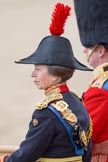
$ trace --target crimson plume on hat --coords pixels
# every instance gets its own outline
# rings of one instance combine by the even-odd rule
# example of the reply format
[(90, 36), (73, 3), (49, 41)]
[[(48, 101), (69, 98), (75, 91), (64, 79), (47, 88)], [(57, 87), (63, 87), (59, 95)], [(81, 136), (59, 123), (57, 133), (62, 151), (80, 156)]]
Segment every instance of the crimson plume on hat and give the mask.
[(103, 44), (108, 47), (108, 0), (74, 0), (75, 11), (76, 15), (79, 32), (80, 37), (82, 45), (85, 45), (83, 46), (87, 47), (93, 46), (99, 44)]
[(90, 71), (91, 69), (80, 63), (74, 56), (72, 48), (70, 41), (66, 38), (60, 36), (64, 33), (64, 26), (67, 18), (70, 14), (70, 12), (71, 8), (69, 6), (59, 3), (57, 3), (54, 11), (52, 14), (52, 21), (49, 28), (51, 35), (46, 37), (42, 39), (38, 47), (35, 51), (36, 52), (32, 53), (29, 57), (14, 62), (24, 64), (42, 64), (51, 65), (55, 65), (72, 68), (75, 69)]

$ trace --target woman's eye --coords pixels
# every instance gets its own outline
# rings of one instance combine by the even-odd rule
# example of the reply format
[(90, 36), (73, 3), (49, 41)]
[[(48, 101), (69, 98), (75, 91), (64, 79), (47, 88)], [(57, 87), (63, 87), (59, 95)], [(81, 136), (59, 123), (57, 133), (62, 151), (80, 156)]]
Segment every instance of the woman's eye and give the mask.
[(41, 68), (36, 68), (37, 71), (41, 70), (39, 69)]

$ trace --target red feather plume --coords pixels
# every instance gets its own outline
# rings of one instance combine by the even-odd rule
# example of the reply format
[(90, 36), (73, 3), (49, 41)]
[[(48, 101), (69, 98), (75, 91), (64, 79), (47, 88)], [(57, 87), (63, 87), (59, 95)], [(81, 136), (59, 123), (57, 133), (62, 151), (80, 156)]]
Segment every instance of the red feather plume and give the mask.
[(54, 12), (52, 14), (52, 20), (51, 18), (52, 22), (50, 25), (49, 29), (51, 34), (54, 35), (60, 36), (60, 35), (64, 33), (64, 26), (67, 18), (70, 14), (71, 7), (67, 6), (68, 5), (64, 6), (64, 4), (58, 3), (57, 3), (55, 7)]

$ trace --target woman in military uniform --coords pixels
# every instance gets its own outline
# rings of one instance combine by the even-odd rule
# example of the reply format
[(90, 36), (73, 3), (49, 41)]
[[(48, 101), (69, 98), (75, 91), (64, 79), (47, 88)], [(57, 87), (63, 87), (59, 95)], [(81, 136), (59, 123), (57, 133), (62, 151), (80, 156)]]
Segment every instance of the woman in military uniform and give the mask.
[(50, 29), (51, 35), (43, 38), (35, 52), (28, 57), (15, 62), (22, 64), (34, 64), (34, 69), (32, 73), (32, 77), (34, 78), (34, 82), (38, 89), (41, 89), (45, 91), (45, 99), (39, 103), (37, 103), (34, 111), (32, 117), (27, 134), (24, 141), (20, 145), (19, 149), (10, 155), (3, 156), (0, 162), (36, 162), (34, 161), (43, 162), (90, 162), (91, 158), (91, 144), (90, 139), (92, 130), (89, 116), (84, 106), (77, 96), (72, 93), (69, 89), (66, 83), (68, 79), (70, 79), (74, 73), (75, 69), (88, 71), (90, 69), (77, 61), (73, 54), (72, 48), (70, 43), (68, 39), (60, 36), (63, 32), (63, 26), (67, 16), (70, 15), (70, 7), (58, 3), (53, 14), (53, 19)]

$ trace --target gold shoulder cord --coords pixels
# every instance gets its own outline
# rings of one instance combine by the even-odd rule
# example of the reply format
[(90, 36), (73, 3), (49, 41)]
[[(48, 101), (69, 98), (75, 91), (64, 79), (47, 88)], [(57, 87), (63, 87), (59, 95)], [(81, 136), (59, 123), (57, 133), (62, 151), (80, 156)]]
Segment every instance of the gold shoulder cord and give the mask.
[(92, 134), (93, 130), (93, 124), (90, 116), (89, 115), (90, 120), (90, 124), (88, 129), (86, 133), (86, 136), (88, 140), (91, 139)]
[[(89, 127), (86, 133), (86, 136), (89, 142), (89, 138), (90, 140), (92, 135), (93, 129), (93, 125), (92, 120), (89, 114), (89, 118), (90, 122)], [(85, 104), (83, 100), (82, 101), (83, 105), (85, 106)], [(87, 108), (85, 108), (85, 109), (86, 109)]]
[[(77, 119), (76, 115), (73, 113), (72, 112), (68, 107), (68, 105), (64, 100), (63, 102), (63, 97), (61, 93), (54, 93), (51, 95), (46, 97), (46, 99), (45, 99), (40, 103), (38, 103), (35, 105), (36, 109), (41, 110), (45, 108), (47, 108), (48, 104), (50, 104), (55, 108), (61, 113), (63, 118), (71, 125), (72, 125), (73, 128), (76, 129)], [(91, 136), (92, 129), (92, 125), (90, 123), (90, 126), (87, 132), (86, 133), (83, 131), (81, 131), (80, 139), (84, 146), (86, 147)], [(56, 103), (53, 102), (56, 101)]]
[[(76, 131), (77, 124), (76, 126), (77, 122), (77, 118), (75, 114), (73, 113), (72, 112), (68, 107), (68, 104), (64, 101), (57, 101), (56, 104), (52, 103), (51, 105), (57, 109), (62, 115), (65, 120), (71, 125), (72, 125), (72, 126)], [(91, 122), (90, 121), (90, 126), (87, 132), (86, 131), (86, 134), (84, 130), (82, 130), (80, 135), (80, 139), (84, 146), (86, 148), (88, 144), (89, 140), (91, 136), (92, 128)]]
[(106, 80), (108, 80), (108, 71), (104, 72), (92, 85), (91, 83), (91, 87), (95, 87), (102, 88), (102, 87)]

